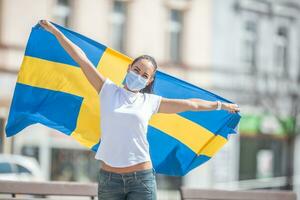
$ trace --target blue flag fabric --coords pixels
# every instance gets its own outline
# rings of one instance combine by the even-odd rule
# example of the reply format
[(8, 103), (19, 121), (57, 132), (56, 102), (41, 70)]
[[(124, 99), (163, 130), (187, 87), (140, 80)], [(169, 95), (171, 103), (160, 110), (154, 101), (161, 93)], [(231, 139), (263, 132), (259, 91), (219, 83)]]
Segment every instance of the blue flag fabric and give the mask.
[[(54, 36), (37, 24), (32, 29), (27, 45), (15, 88), (6, 128), (7, 137), (13, 136), (29, 125), (39, 123), (70, 136), (89, 149), (96, 151), (101, 144), (100, 115), (100, 109), (99, 97), (97, 93), (88, 82), (77, 63), (72, 59), (62, 47)], [(204, 111), (196, 112), (190, 111), (174, 114), (164, 114), (160, 113), (153, 115), (149, 123), (147, 138), (149, 142), (152, 163), (157, 173), (175, 176), (183, 176), (196, 167), (204, 163), (217, 153), (228, 140), (229, 134), (234, 134), (240, 119), (239, 113), (232, 114), (226, 111)], [(106, 46), (68, 29), (53, 23), (67, 37), (83, 50), (99, 72), (121, 86), (125, 77), (128, 64), (132, 62), (132, 59)], [(157, 70), (154, 93), (167, 98), (199, 98), (212, 101), (232, 102), (213, 93)]]

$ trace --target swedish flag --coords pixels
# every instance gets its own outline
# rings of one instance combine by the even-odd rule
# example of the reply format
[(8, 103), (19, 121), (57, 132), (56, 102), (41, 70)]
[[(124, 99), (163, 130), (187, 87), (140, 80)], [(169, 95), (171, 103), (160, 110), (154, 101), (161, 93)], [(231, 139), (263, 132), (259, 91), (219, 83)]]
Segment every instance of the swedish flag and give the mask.
[[(95, 152), (101, 144), (100, 115), (100, 109), (99, 96), (88, 81), (77, 64), (60, 45), (55, 37), (38, 24), (32, 28), (26, 48), (25, 53), (16, 84), (6, 129), (7, 137), (12, 136), (31, 124), (39, 123), (57, 130), (76, 139), (80, 143)], [(234, 133), (241, 116), (237, 113), (232, 114), (224, 110), (218, 111), (184, 112), (176, 114), (155, 114), (150, 121), (147, 136), (149, 142), (151, 159), (156, 172), (168, 175), (174, 175), (183, 176), (191, 170), (209, 160), (228, 140), (228, 135)], [(82, 35), (58, 25), (54, 24), (63, 34), (82, 49), (93, 64), (103, 76), (108, 77), (117, 84), (121, 85), (125, 77), (128, 64), (132, 62), (132, 59), (102, 44), (96, 42)], [(231, 102), (219, 96), (174, 77), (158, 71), (156, 75), (156, 81), (154, 87), (154, 92), (161, 96), (169, 98), (199, 98), (212, 101), (219, 100), (225, 102)]]

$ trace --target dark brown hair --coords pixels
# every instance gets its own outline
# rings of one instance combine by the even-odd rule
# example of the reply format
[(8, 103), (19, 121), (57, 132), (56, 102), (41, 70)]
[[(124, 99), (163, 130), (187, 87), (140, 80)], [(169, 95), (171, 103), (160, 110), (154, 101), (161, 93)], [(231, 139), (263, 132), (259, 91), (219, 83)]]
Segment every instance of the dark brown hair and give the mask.
[(157, 68), (158, 68), (157, 64), (155, 60), (152, 56), (146, 55), (143, 55), (139, 56), (132, 61), (131, 65), (133, 66), (133, 64), (140, 60), (144, 59), (149, 61), (151, 62), (153, 67), (154, 67), (154, 71), (152, 77), (153, 75), (153, 81), (140, 91), (142, 93), (153, 93), (153, 89), (156, 76), (155, 76)]

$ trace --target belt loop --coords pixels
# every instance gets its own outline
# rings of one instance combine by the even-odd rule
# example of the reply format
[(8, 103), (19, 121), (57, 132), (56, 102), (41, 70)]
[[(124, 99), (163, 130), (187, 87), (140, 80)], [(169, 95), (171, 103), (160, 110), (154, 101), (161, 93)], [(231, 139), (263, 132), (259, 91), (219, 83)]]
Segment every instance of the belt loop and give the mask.
[(137, 180), (136, 171), (134, 171), (134, 175), (136, 181)]

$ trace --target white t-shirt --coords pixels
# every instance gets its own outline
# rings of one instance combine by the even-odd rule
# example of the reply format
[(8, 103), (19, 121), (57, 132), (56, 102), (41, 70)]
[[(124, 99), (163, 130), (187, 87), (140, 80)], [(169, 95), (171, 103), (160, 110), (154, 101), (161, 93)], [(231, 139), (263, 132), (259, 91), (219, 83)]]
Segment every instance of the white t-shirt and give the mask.
[(125, 167), (134, 165), (146, 161), (150, 161), (149, 146), (146, 134), (147, 134), (148, 122), (153, 114), (157, 112), (161, 101), (162, 97), (154, 94), (142, 93), (135, 93), (118, 86), (107, 77), (99, 93), (100, 99), (100, 110), (101, 117), (100, 124), (102, 133), (101, 134), (101, 142), (95, 156), (96, 159), (104, 161), (107, 164), (114, 167)]

